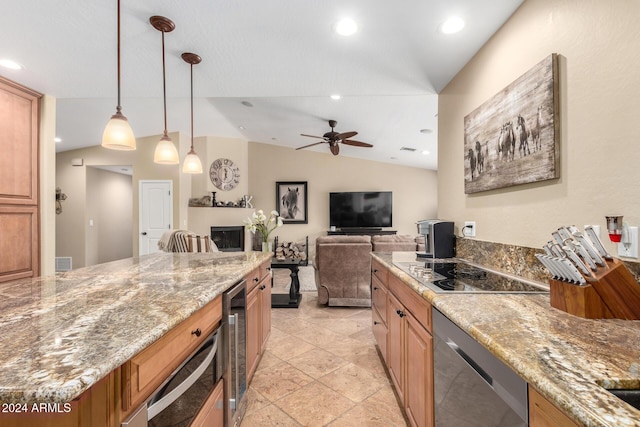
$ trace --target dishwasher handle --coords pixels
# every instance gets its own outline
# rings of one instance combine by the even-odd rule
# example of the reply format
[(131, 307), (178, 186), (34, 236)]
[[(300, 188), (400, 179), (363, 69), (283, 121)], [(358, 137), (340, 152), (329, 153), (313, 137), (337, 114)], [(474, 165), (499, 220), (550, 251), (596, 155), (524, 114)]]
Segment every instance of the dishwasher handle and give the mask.
[(454, 342), (448, 338), (445, 342), (449, 348), (457, 354), (478, 374), (489, 386), (493, 388), (493, 378), (483, 369)]

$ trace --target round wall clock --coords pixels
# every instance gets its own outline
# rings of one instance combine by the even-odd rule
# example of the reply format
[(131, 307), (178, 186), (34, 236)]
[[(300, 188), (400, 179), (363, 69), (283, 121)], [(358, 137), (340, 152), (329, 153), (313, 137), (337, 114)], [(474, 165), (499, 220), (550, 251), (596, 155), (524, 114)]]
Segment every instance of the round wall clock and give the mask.
[(215, 187), (221, 190), (226, 191), (231, 190), (237, 186), (239, 182), (240, 175), (238, 166), (233, 163), (230, 159), (220, 158), (211, 163), (209, 174), (210, 174), (210, 178)]

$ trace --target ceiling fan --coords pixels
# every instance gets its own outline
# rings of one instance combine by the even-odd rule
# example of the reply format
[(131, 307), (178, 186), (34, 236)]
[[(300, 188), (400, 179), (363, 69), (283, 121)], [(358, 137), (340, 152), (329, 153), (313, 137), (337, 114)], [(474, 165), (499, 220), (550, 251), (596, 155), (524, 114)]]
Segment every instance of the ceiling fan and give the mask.
[(337, 125), (337, 121), (333, 120), (329, 120), (328, 123), (331, 128), (330, 132), (325, 133), (322, 137), (304, 134), (301, 134), (301, 136), (324, 139), (322, 141), (296, 148), (298, 150), (324, 143), (328, 143), (332, 154), (337, 156), (339, 153), (339, 142), (348, 145), (360, 147), (373, 147), (373, 145), (366, 143), (348, 139), (358, 134), (355, 131), (340, 133), (334, 131), (335, 126)]

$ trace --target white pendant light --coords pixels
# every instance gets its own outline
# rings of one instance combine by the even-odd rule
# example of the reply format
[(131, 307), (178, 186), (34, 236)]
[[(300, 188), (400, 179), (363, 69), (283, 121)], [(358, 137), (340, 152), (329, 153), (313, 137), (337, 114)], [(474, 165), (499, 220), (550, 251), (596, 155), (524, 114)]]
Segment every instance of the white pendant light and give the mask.
[(156, 147), (154, 155), (154, 162), (161, 164), (179, 164), (179, 156), (176, 148), (168, 134), (167, 129), (166, 87), (165, 55), (164, 36), (165, 32), (170, 32), (175, 29), (175, 25), (170, 19), (160, 16), (152, 16), (149, 21), (153, 27), (162, 33), (162, 56), (163, 78), (163, 91), (164, 113), (164, 132), (162, 137)]
[(184, 61), (190, 64), (191, 92), (191, 143), (190, 150), (185, 158), (183, 165), (183, 173), (200, 174), (203, 172), (202, 168), (202, 164), (194, 149), (194, 129), (193, 122), (194, 124), (193, 103), (193, 65), (201, 63), (201, 58), (199, 55), (192, 53), (183, 53), (181, 56)]
[(136, 150), (136, 140), (133, 132), (126, 117), (121, 113), (120, 68), (120, 23), (121, 19), (120, 6), (120, 0), (117, 3), (117, 84), (118, 88), (116, 113), (111, 118), (107, 124), (103, 133), (102, 146), (106, 148), (120, 150)]

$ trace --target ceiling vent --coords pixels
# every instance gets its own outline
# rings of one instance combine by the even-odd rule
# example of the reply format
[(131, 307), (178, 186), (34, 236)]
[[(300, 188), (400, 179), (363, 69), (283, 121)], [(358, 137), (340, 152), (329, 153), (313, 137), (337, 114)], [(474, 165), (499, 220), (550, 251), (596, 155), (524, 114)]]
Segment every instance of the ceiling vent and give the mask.
[(400, 148), (400, 151), (406, 151), (413, 152), (418, 151), (416, 150), (418, 149), (414, 148), (404, 146)]

